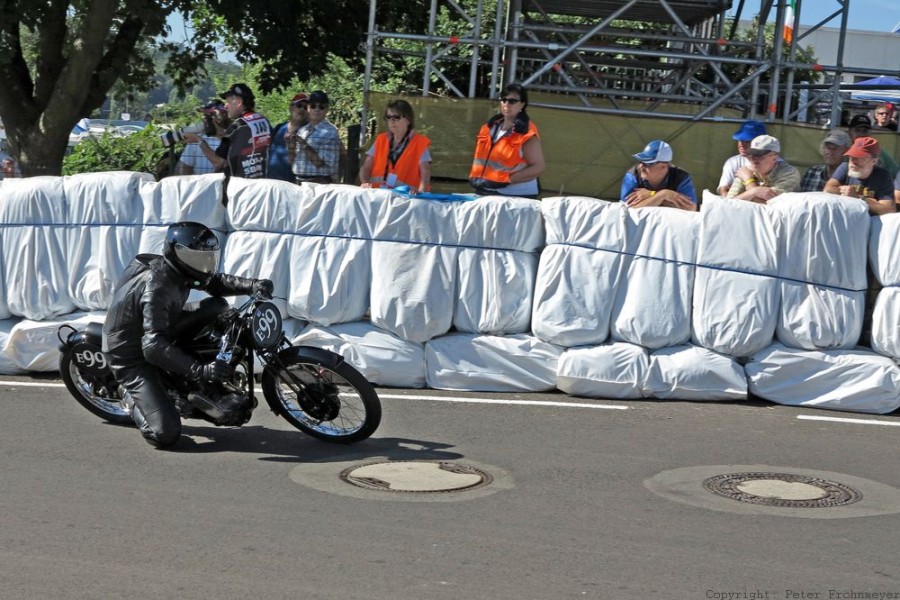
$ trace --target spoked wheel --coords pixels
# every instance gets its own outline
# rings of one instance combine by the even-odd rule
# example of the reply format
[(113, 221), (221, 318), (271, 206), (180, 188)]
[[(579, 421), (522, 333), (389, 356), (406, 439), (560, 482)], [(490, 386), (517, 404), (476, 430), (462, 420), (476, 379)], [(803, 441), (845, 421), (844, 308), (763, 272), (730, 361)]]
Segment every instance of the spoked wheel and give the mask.
[(283, 369), (273, 366), (266, 368), (262, 380), (263, 391), (269, 403), (286, 419), (297, 428), (318, 439), (331, 442), (349, 444), (368, 438), (379, 426), (381, 418), (381, 405), (374, 388), (364, 377), (349, 364), (342, 362), (333, 366), (328, 366), (292, 355), (282, 360)]
[(85, 408), (95, 415), (112, 423), (122, 425), (133, 425), (133, 421), (119, 395), (117, 384), (111, 374), (104, 377), (85, 376), (79, 370), (69, 353), (62, 353), (60, 360), (60, 374), (70, 394)]

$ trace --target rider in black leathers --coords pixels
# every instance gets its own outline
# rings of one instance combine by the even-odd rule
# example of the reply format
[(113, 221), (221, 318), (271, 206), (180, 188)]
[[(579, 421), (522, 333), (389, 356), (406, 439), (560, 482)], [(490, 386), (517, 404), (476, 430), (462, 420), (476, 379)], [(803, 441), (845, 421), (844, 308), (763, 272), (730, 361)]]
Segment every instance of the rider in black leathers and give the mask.
[[(226, 364), (216, 361), (204, 364), (174, 344), (173, 340), (197, 332), (229, 306), (221, 296), (256, 293), (271, 296), (273, 285), (269, 279), (251, 279), (217, 273), (220, 250), (218, 240), (211, 230), (199, 223), (183, 222), (169, 226), (163, 256), (148, 254), (138, 255), (127, 268), (117, 284), (103, 327), (103, 348), (114, 376), (125, 390), (125, 403), (131, 407), (131, 416), (149, 443), (160, 448), (171, 446), (179, 439), (181, 432), (180, 414), (162, 382), (159, 369), (199, 381), (220, 382), (229, 374)], [(208, 292), (212, 297), (185, 305), (191, 288)]]

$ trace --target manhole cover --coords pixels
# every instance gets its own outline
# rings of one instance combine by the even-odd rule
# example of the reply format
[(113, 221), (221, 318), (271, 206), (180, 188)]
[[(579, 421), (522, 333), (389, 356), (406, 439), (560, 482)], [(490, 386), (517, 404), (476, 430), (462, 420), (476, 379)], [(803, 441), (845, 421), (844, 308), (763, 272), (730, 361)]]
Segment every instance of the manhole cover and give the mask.
[(489, 473), (471, 466), (448, 462), (420, 461), (390, 461), (350, 467), (340, 473), (340, 478), (351, 484), (362, 488), (381, 491), (429, 494), (457, 492), (469, 490), (489, 484), (493, 480)]
[(703, 483), (704, 488), (718, 495), (742, 502), (760, 505), (796, 508), (809, 508), (842, 506), (857, 502), (862, 499), (862, 493), (852, 487), (832, 481), (797, 474), (752, 472), (719, 475), (706, 479)]

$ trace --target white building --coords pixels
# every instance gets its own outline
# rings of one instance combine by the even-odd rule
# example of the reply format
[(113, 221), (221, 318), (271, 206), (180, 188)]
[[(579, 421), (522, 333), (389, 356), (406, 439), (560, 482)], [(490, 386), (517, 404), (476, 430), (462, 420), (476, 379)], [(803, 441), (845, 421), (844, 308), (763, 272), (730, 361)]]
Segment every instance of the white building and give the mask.
[[(853, 83), (874, 77), (872, 74), (859, 74), (853, 72), (853, 67), (890, 71), (895, 76), (900, 76), (900, 33), (878, 32), (848, 29), (844, 40), (843, 65), (847, 70), (841, 77), (841, 83)], [(813, 46), (816, 57), (821, 65), (836, 66), (841, 29), (833, 27), (822, 27), (799, 40), (800, 46)], [(809, 28), (802, 25), (799, 29), (801, 37)]]

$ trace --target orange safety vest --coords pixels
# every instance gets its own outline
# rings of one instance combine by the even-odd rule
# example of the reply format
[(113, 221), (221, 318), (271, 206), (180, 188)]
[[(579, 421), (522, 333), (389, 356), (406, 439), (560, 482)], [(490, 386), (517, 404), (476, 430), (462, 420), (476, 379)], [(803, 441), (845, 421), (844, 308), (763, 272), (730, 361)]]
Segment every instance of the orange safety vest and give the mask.
[(522, 146), (533, 137), (539, 137), (538, 131), (534, 123), (529, 120), (518, 120), (513, 130), (494, 143), (491, 128), (502, 120), (502, 116), (497, 115), (481, 127), (477, 137), (473, 163), (469, 176), (471, 178), (478, 178), (500, 183), (509, 183), (511, 173), (515, 171), (517, 166), (525, 162), (522, 156)]
[(390, 147), (390, 137), (388, 133), (382, 133), (376, 138), (372, 167), (370, 175), (370, 183), (372, 187), (381, 187), (385, 184), (385, 180), (389, 174), (396, 174), (397, 180), (393, 187), (407, 185), (413, 190), (417, 190), (421, 182), (421, 173), (420, 166), (422, 154), (429, 148), (431, 142), (429, 138), (413, 132), (396, 163), (390, 163), (389, 159)]

